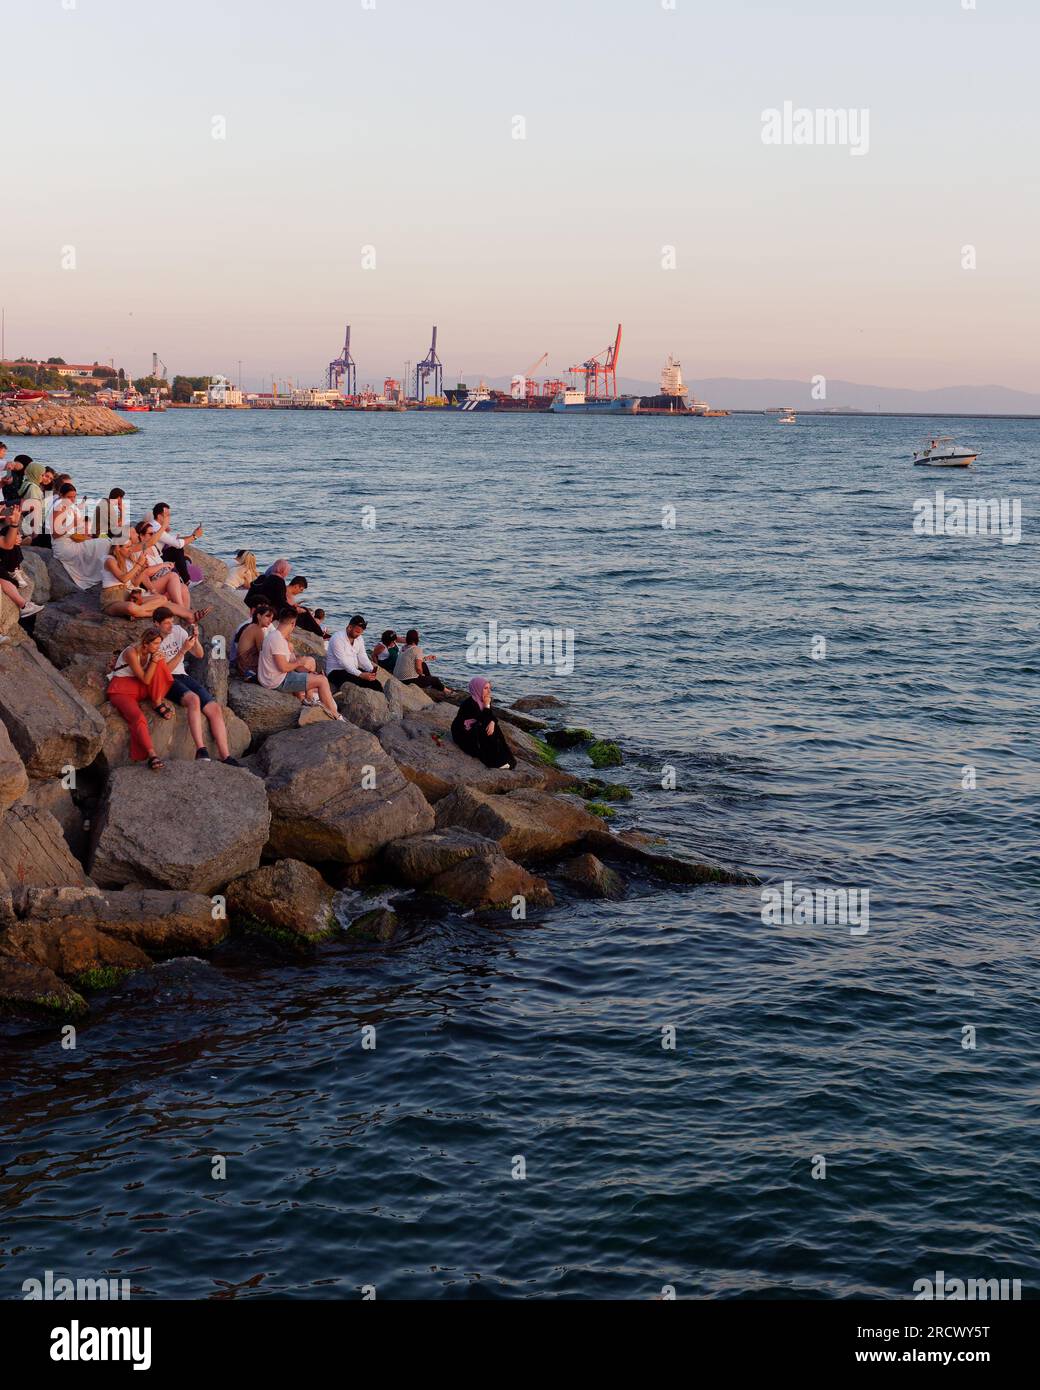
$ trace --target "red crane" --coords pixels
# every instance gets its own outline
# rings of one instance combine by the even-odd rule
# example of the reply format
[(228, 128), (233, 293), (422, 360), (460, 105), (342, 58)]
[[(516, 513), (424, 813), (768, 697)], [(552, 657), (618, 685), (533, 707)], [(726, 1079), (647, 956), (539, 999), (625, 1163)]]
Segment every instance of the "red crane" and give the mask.
[[(614, 344), (608, 346), (581, 364), (567, 370), (573, 373), (583, 373), (585, 378), (585, 390), (586, 398), (608, 397), (617, 397), (616, 367), (619, 354), (623, 326), (619, 323)], [(600, 381), (602, 377), (603, 391), (600, 390)]]

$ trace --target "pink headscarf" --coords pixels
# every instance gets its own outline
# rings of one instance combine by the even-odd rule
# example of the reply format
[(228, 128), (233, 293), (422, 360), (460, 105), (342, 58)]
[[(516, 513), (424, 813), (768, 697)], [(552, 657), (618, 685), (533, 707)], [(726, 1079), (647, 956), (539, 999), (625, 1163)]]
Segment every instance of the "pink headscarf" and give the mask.
[[(490, 682), (486, 677), (476, 676), (469, 681), (468, 688), (470, 696), (474, 699), (479, 708), (483, 708), (484, 695), (485, 689), (490, 688)], [(473, 719), (464, 720), (464, 726), (468, 732), (477, 721)]]

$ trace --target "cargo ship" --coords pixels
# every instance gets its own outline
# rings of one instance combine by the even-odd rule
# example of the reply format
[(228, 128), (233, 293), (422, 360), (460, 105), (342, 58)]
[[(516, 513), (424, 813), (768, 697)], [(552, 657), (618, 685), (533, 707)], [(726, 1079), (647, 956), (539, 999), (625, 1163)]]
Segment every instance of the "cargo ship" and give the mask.
[(461, 382), (446, 391), (447, 408), (468, 413), (481, 412), (547, 412), (550, 408), (551, 398), (533, 394), (518, 397), (508, 392), (488, 387), (482, 380), (475, 390), (470, 390), (466, 384)]
[(635, 414), (639, 407), (639, 398), (625, 395), (609, 397), (588, 397), (583, 389), (565, 388), (554, 397), (549, 408), (552, 413), (631, 414)]
[(654, 396), (645, 396), (640, 399), (639, 410), (641, 414), (691, 416), (701, 418), (713, 418), (729, 415), (728, 411), (711, 409), (706, 403), (689, 397), (690, 393), (682, 378), (681, 363), (669, 355), (660, 377), (660, 392)]

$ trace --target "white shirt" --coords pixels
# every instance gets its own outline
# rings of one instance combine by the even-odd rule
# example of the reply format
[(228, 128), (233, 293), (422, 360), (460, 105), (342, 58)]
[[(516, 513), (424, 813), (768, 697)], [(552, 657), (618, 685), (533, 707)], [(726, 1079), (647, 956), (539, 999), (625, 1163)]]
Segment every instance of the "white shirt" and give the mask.
[(148, 527), (149, 534), (154, 538), (153, 543), (159, 553), (163, 547), (168, 546), (182, 549), (184, 545), (184, 540), (174, 533), (162, 529), (157, 521), (153, 520)]
[(179, 650), (188, 639), (189, 633), (179, 625), (175, 623), (170, 632), (162, 641), (160, 645), (160, 651), (168, 666), (172, 675), (181, 676), (186, 674), (183, 655), (178, 660), (176, 666), (172, 664)]
[(266, 688), (271, 689), (277, 688), (285, 678), (286, 673), (278, 667), (274, 659), (276, 655), (285, 657), (290, 661), (294, 660), (292, 650), (288, 641), (283, 635), (275, 623), (266, 630), (259, 655), (257, 672), (259, 683)]
[(342, 669), (352, 675), (357, 675), (361, 672), (371, 672), (375, 669), (367, 654), (363, 634), (359, 634), (352, 642), (348, 637), (345, 630), (335, 634), (328, 643), (326, 658), (326, 673)]

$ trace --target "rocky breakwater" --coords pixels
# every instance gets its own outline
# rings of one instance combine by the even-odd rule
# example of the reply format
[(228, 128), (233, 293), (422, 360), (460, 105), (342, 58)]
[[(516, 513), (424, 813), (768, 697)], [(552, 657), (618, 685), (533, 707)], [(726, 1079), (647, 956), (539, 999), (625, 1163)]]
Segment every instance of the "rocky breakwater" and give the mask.
[[(224, 564), (196, 550), (191, 555), (207, 577), (191, 591), (199, 607), (211, 609), (201, 626), (205, 653), (193, 669), (223, 707), (232, 752), (243, 765), (197, 760), (183, 710), (166, 722), (145, 708), (155, 746), (167, 765), (159, 774), (130, 761), (126, 724), (104, 698), (107, 661), (147, 624), (102, 616), (96, 591), (78, 592), (53, 554), (28, 552), (35, 599), (45, 604), (29, 636), (6, 597), (0, 606), (0, 953), (0, 1012), (52, 1025), (87, 1014), (91, 998), (171, 956), (213, 953), (230, 935), (308, 956), (342, 931), (366, 943), (390, 941), (404, 911), (480, 913), (489, 924), (551, 909), (560, 893), (618, 897), (638, 877), (693, 884), (749, 881), (744, 876), (649, 850), (638, 835), (611, 832), (604, 803), (626, 789), (563, 772), (537, 721), (521, 710), (497, 710), (517, 759), (516, 769), (487, 769), (455, 747), (449, 734), (454, 707), (380, 672), (383, 695), (348, 685), (336, 698), (345, 723), (230, 675), (226, 656), (234, 631), (247, 615), (240, 597), (224, 585)], [(349, 922), (344, 889), (379, 892), (380, 905)], [(298, 633), (296, 647), (323, 660), (322, 642)], [(561, 742), (580, 745), (584, 730)]]
[(111, 436), (137, 433), (136, 427), (114, 411), (104, 406), (51, 402), (30, 403), (0, 402), (0, 438), (6, 435), (17, 436)]

